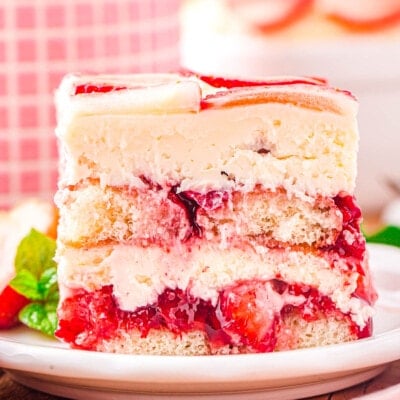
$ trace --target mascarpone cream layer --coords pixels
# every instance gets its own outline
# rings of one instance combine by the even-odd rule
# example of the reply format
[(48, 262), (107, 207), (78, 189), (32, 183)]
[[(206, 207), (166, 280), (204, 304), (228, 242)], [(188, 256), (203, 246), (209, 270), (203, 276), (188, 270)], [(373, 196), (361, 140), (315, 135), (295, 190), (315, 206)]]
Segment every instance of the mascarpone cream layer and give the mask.
[(59, 281), (63, 288), (62, 294), (67, 295), (68, 289), (81, 288), (90, 291), (100, 288), (106, 283), (114, 286), (114, 294), (121, 308), (125, 310), (132, 310), (155, 302), (159, 294), (167, 288), (189, 289), (193, 295), (216, 304), (220, 290), (241, 280), (268, 280), (277, 277), (289, 283), (299, 283), (316, 287), (322, 294), (330, 297), (342, 313), (350, 313), (354, 322), (363, 327), (372, 314), (372, 308), (362, 300), (351, 295), (356, 291), (359, 273), (349, 271), (345, 272), (332, 267), (327, 260), (310, 254), (286, 250), (273, 250), (261, 247), (256, 252), (237, 249), (224, 250), (216, 248), (210, 243), (199, 248), (192, 247), (190, 253), (176, 247), (168, 253), (157, 247), (144, 248), (131, 246), (115, 245), (86, 249), (59, 248), (57, 254)]
[[(180, 184), (180, 190), (194, 190), (202, 192), (214, 189), (231, 189), (252, 190), (257, 183), (268, 189), (282, 187), (288, 192), (299, 196), (320, 194), (324, 196), (333, 196), (343, 190), (351, 194), (354, 190), (356, 174), (356, 155), (358, 147), (358, 134), (354, 107), (337, 112), (304, 107), (289, 103), (267, 102), (258, 104), (211, 108), (197, 112), (170, 113), (167, 108), (162, 112), (125, 111), (121, 113), (111, 106), (108, 112), (102, 109), (99, 114), (64, 111), (70, 115), (59, 118), (57, 133), (61, 143), (61, 186), (73, 185), (87, 178), (98, 178), (101, 185), (142, 187), (143, 183), (137, 176), (143, 176), (152, 181), (163, 184)], [(310, 85), (304, 95), (308, 102), (313, 102), (316, 95)], [(349, 98), (344, 100), (354, 105), (354, 101)], [(336, 94), (342, 99), (346, 95)], [(123, 89), (117, 96), (123, 95)]]

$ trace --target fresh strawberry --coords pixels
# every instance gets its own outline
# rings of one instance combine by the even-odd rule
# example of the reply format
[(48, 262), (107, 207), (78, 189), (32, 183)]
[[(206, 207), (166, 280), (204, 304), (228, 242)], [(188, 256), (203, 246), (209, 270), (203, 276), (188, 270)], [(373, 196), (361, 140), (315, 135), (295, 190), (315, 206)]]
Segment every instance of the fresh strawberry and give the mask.
[(255, 29), (264, 32), (272, 32), (286, 27), (303, 17), (312, 7), (314, 0), (287, 0), (283, 1), (269, 0), (229, 0), (230, 7), (246, 22)]
[(255, 351), (264, 352), (273, 351), (276, 341), (275, 332), (278, 316), (278, 312), (274, 309), (274, 305), (271, 299), (273, 289), (269, 282), (259, 282), (245, 281), (224, 291), (220, 297), (220, 306), (224, 321), (223, 328), (233, 339), (239, 336), (239, 343), (252, 347)]
[(4, 290), (0, 293), (0, 329), (7, 329), (13, 327), (19, 323), (18, 318), (18, 313), (23, 307), (29, 303), (28, 299), (17, 292), (9, 286), (6, 286)]
[(325, 2), (325, 12), (328, 17), (348, 30), (359, 31), (371, 31), (393, 26), (400, 23), (400, 2), (397, 0), (346, 0), (346, 2), (338, 1), (329, 1)]

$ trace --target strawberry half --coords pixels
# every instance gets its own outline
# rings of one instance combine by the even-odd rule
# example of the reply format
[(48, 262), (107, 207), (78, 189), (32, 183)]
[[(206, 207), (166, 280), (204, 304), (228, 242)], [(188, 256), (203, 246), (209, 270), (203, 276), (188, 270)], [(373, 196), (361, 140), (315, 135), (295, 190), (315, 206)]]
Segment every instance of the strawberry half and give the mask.
[(269, 282), (262, 282), (244, 281), (237, 285), (228, 289), (221, 293), (220, 300), (220, 307), (224, 321), (222, 325), (223, 330), (236, 342), (243, 345), (248, 346), (259, 352), (268, 352), (273, 351), (276, 343), (275, 331), (278, 319), (278, 310), (275, 309), (272, 299), (273, 288)]
[(18, 313), (23, 307), (29, 303), (28, 299), (17, 292), (9, 286), (6, 286), (4, 290), (0, 293), (0, 329), (6, 329), (11, 328), (15, 326), (19, 323), (18, 318)]
[(269, 32), (273, 32), (286, 27), (303, 17), (312, 7), (314, 0), (287, 0), (283, 1), (271, 0), (229, 0), (229, 4), (231, 8), (238, 15), (251, 26), (255, 29), (265, 33)]
[(326, 2), (324, 11), (329, 18), (340, 25), (349, 30), (358, 31), (371, 31), (393, 26), (400, 23), (400, 2), (397, 0), (346, 0), (346, 2), (336, 1), (332, 1)]

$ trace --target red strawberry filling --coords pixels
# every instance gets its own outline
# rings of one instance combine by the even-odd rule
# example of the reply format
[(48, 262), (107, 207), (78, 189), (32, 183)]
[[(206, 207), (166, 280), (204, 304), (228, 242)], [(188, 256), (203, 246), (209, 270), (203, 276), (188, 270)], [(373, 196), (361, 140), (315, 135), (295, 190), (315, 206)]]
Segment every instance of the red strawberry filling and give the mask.
[[(59, 328), (55, 335), (79, 348), (88, 349), (95, 349), (102, 341), (114, 338), (120, 330), (138, 330), (143, 338), (152, 329), (168, 330), (178, 335), (182, 333), (199, 330), (204, 331), (212, 347), (216, 349), (225, 345), (235, 346), (257, 352), (266, 352), (274, 350), (280, 326), (284, 323), (285, 317), (295, 312), (309, 322), (323, 315), (348, 320), (355, 335), (360, 338), (371, 335), (371, 321), (361, 330), (351, 319), (349, 315), (345, 315), (338, 311), (330, 299), (322, 295), (314, 288), (305, 285), (287, 284), (278, 280), (270, 281), (244, 281), (221, 291), (215, 307), (208, 301), (193, 297), (188, 291), (167, 289), (160, 295), (155, 303), (139, 308), (134, 311), (125, 311), (120, 309), (113, 295), (111, 286), (106, 286), (101, 289), (90, 293), (80, 290), (63, 302), (60, 311)], [(297, 305), (289, 304), (274, 308), (270, 296), (300, 296), (302, 303)]]
[[(333, 251), (341, 257), (351, 258), (355, 260), (355, 264), (359, 265), (359, 261), (363, 259), (365, 251), (365, 241), (360, 231), (361, 211), (357, 205), (353, 196), (347, 195), (339, 196), (334, 197), (335, 203), (343, 217), (343, 221), (342, 230), (337, 239), (334, 245), (325, 247), (323, 250)], [(363, 274), (362, 268), (357, 271)]]

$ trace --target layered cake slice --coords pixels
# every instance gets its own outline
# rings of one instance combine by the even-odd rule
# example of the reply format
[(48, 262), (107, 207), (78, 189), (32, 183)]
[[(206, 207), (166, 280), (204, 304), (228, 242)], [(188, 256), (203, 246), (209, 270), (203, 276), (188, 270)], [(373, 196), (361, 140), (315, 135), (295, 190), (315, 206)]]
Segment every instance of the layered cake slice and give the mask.
[(76, 348), (118, 353), (191, 355), (266, 352), (338, 343), (370, 336), (372, 308), (376, 295), (371, 284), (364, 239), (359, 228), (361, 213), (353, 197), (358, 139), (356, 119), (357, 103), (348, 92), (332, 89), (320, 80), (301, 78), (279, 78), (262, 81), (245, 81), (181, 74), (121, 76), (66, 76), (57, 93), (58, 122), (57, 133), (60, 145), (60, 179), (56, 200), (60, 215), (57, 256), (61, 296), (57, 336)]

